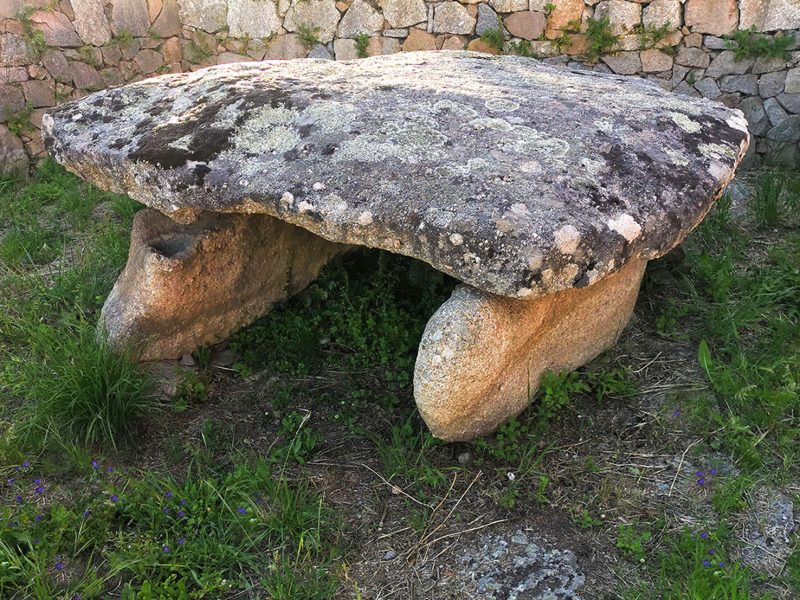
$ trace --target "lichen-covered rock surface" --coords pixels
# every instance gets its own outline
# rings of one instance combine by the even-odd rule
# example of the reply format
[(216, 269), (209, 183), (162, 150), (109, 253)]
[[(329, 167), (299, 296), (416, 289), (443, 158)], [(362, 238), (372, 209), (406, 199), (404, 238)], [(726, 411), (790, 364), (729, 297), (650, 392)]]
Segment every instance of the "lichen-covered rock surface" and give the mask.
[(43, 121), (44, 141), (51, 154), (69, 169), (102, 188), (122, 192), (177, 219), (190, 221), (199, 210), (269, 214), (336, 242), (371, 246), (418, 258), (488, 293), (527, 298), (590, 284), (614, 272), (633, 259), (658, 257), (680, 242), (702, 218), (731, 177), (748, 144), (747, 124), (740, 112), (703, 99), (674, 95), (649, 82), (612, 75), (554, 68), (531, 59), (456, 52), (397, 54), (341, 63), (315, 59), (222, 65), (193, 73), (167, 75), (96, 93), (54, 109)]

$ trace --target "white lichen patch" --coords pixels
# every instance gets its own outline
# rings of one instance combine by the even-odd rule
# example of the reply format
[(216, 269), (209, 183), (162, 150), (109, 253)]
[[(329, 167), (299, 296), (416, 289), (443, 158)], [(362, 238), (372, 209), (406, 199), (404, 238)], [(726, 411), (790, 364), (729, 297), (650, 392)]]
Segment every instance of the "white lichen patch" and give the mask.
[(315, 210), (314, 205), (304, 200), (299, 202), (297, 206), (299, 213), (304, 213)]
[(269, 152), (282, 153), (292, 149), (299, 143), (301, 139), (297, 130), (291, 127), (281, 125), (264, 130), (253, 130), (246, 126), (236, 133), (234, 137), (234, 145), (237, 150), (242, 150), (246, 152), (265, 153)]
[(433, 104), (433, 110), (437, 113), (448, 113), (463, 118), (472, 118), (478, 115), (476, 110), (462, 103), (458, 103), (448, 99), (444, 99)]
[(608, 227), (612, 230), (623, 236), (628, 242), (632, 242), (641, 235), (642, 228), (630, 214), (622, 214), (615, 219), (610, 219), (608, 222)]
[(346, 201), (337, 194), (329, 194), (323, 198), (323, 204), (328, 209), (326, 212), (334, 214), (343, 214), (349, 207)]
[(169, 147), (181, 150), (188, 151), (190, 142), (193, 140), (194, 136), (193, 134), (187, 134), (173, 141), (168, 144)]
[(285, 209), (289, 209), (294, 203), (294, 197), (292, 193), (288, 192), (284, 192), (279, 201), (280, 206)]
[(528, 253), (527, 258), (527, 265), (530, 270), (535, 272), (541, 269), (541, 267), (544, 261), (544, 255), (542, 251), (538, 249), (533, 249)]
[(693, 120), (685, 114), (676, 112), (669, 113), (671, 118), (680, 128), (689, 133), (697, 133), (702, 129), (702, 125)]
[(294, 110), (283, 107), (275, 107), (267, 106), (252, 111), (248, 119), (242, 126), (238, 128), (233, 138), (234, 147), (239, 151), (258, 153), (266, 153), (271, 152), (282, 153), (292, 149), (300, 142), (299, 132), (294, 128), (293, 123), (297, 114)]
[(368, 211), (364, 211), (358, 215), (357, 221), (360, 225), (365, 226), (370, 225), (373, 221), (373, 216), (372, 212)]
[(412, 126), (407, 128), (401, 129), (390, 135), (390, 140), (397, 144), (426, 148), (443, 146), (448, 140), (447, 136), (433, 128), (423, 126), (417, 127)]
[(485, 104), (486, 109), (492, 112), (512, 112), (518, 110), (520, 107), (519, 103), (509, 100), (497, 98), (493, 98), (486, 101)]
[(736, 152), (730, 147), (714, 143), (708, 144), (698, 144), (698, 151), (705, 157), (713, 160), (723, 158), (736, 159)]
[(470, 125), (475, 129), (479, 131), (490, 130), (506, 132), (512, 130), (512, 125), (503, 119), (490, 117), (482, 117), (470, 121)]
[(316, 102), (304, 110), (296, 117), (295, 122), (298, 126), (312, 125), (316, 127), (323, 133), (333, 133), (341, 131), (348, 127), (355, 119), (357, 112), (356, 107), (348, 103), (332, 101)]
[(585, 169), (590, 175), (595, 176), (599, 174), (605, 166), (605, 161), (601, 159), (598, 160), (587, 157), (583, 157), (580, 162), (581, 167)]
[(574, 254), (578, 247), (581, 237), (580, 233), (573, 225), (566, 225), (554, 232), (554, 237), (556, 245), (562, 254), (570, 255)]
[(346, 140), (337, 150), (334, 155), (334, 162), (349, 161), (353, 161), (369, 163), (375, 163), (384, 161), (391, 158), (403, 158), (403, 149), (394, 144), (386, 142), (382, 136), (371, 134), (361, 134), (350, 140)]
[(454, 245), (458, 246), (463, 244), (464, 240), (462, 235), (458, 233), (452, 233), (449, 237), (450, 242)]
[(688, 158), (680, 151), (666, 145), (663, 149), (669, 158), (672, 163), (677, 166), (687, 166), (689, 162)]
[(608, 117), (603, 117), (594, 121), (594, 126), (599, 130), (607, 134), (611, 134), (613, 131), (613, 120)]
[(514, 144), (517, 152), (528, 155), (531, 154), (538, 154), (551, 159), (559, 159), (565, 157), (569, 150), (569, 143), (562, 139), (544, 134), (533, 128), (525, 126), (518, 126), (513, 129), (517, 137)]

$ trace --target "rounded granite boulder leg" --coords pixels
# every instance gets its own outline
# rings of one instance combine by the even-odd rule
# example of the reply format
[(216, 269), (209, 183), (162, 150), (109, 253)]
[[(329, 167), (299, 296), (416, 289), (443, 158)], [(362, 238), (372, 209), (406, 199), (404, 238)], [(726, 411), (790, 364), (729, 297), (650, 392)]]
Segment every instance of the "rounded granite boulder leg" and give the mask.
[(573, 370), (594, 358), (615, 342), (631, 316), (647, 260), (637, 259), (630, 262), (614, 274), (587, 287), (562, 291), (532, 300), (513, 299), (485, 293), (466, 285), (460, 285), (430, 319), (423, 334), (415, 367), (414, 394), (420, 412), (434, 436), (449, 441), (464, 441), (493, 432), (501, 423), (523, 411), (529, 403), (543, 372)]
[(308, 231), (265, 215), (231, 214), (201, 212), (193, 222), (182, 225), (153, 209), (144, 209), (135, 214), (128, 262), (102, 309), (99, 330), (114, 350), (130, 349), (139, 360), (174, 358), (204, 345), (220, 341), (233, 331), (265, 314), (273, 304), (300, 291), (316, 277), (320, 269), (335, 255), (347, 249), (347, 245), (330, 242)]

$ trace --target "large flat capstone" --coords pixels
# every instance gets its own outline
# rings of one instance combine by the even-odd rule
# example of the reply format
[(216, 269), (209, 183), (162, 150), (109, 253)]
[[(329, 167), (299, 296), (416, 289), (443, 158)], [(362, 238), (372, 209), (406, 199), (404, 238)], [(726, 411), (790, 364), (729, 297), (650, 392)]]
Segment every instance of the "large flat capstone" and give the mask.
[(466, 52), (402, 53), (343, 63), (321, 60), (228, 64), (193, 73), (167, 75), (99, 92), (56, 108), (43, 121), (46, 147), (58, 161), (97, 186), (126, 194), (181, 221), (191, 221), (200, 211), (264, 213), (311, 231), (331, 241), (375, 247), (421, 259), (484, 292), (518, 298), (532, 298), (596, 283), (634, 259), (652, 260), (679, 243), (702, 218), (731, 176), (749, 141), (743, 114), (708, 100), (672, 95), (649, 81), (550, 67), (532, 59), (480, 55)]

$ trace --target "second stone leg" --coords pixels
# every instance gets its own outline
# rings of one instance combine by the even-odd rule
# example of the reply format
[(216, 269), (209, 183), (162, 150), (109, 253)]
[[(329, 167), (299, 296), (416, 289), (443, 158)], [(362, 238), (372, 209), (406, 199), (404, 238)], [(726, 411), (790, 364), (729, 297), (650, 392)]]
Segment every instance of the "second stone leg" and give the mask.
[(464, 441), (493, 432), (501, 423), (518, 414), (528, 406), (544, 371), (571, 371), (591, 360), (614, 343), (630, 319), (647, 261), (639, 259), (631, 261), (615, 274), (584, 288), (568, 290), (532, 300), (508, 298), (485, 293), (461, 284), (430, 319), (423, 334), (415, 367), (414, 394), (419, 411), (434, 436), (449, 441)]

